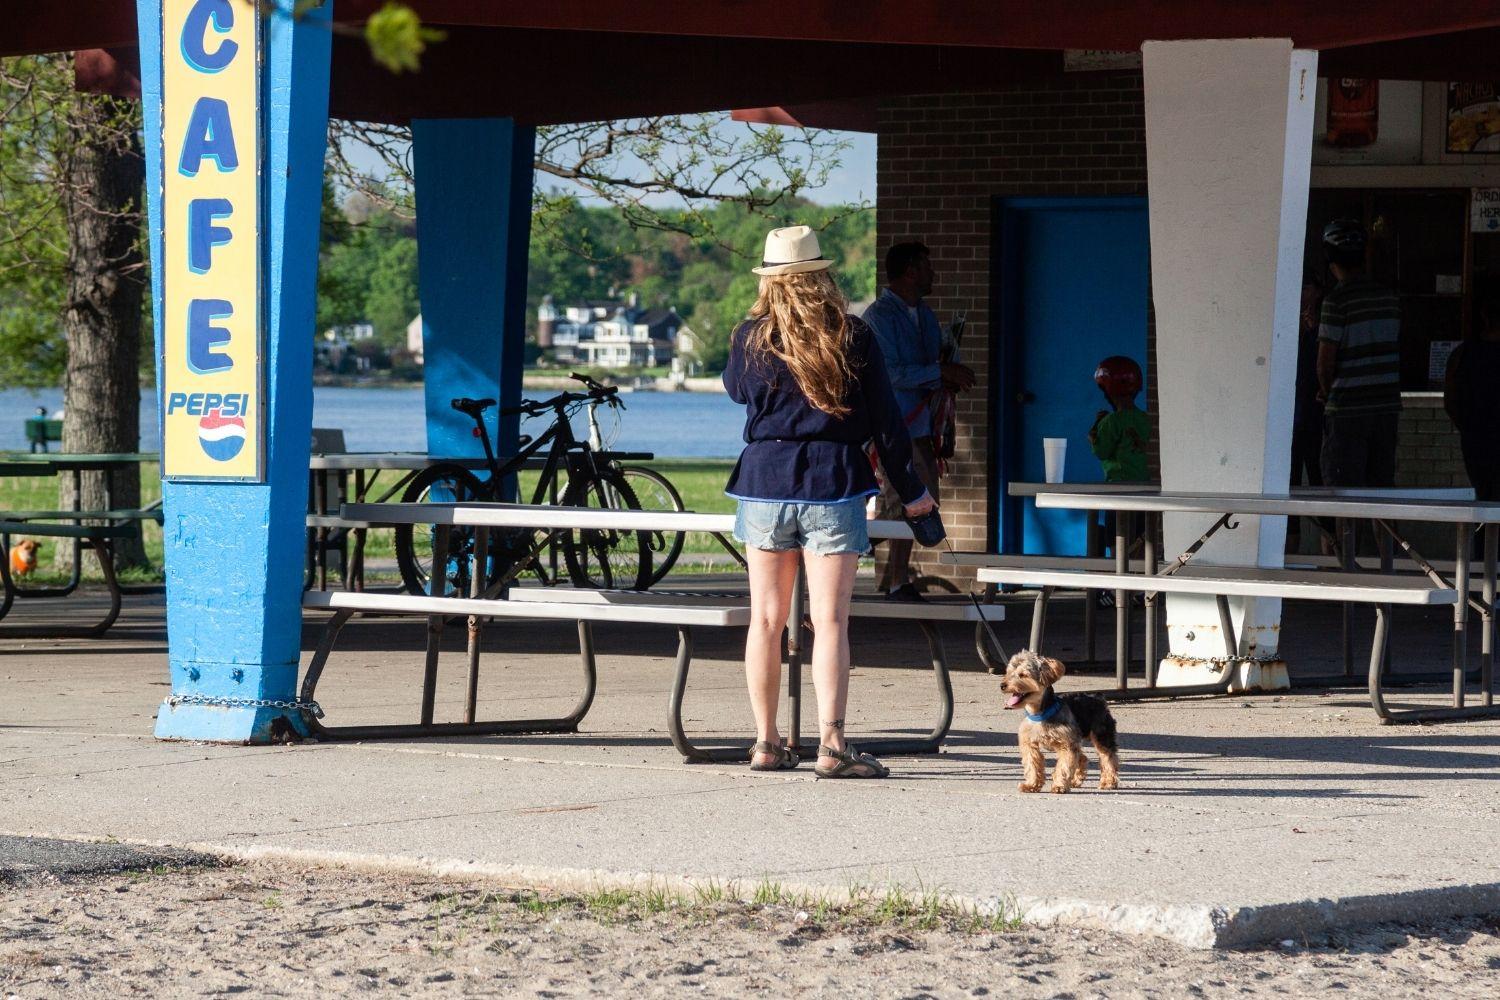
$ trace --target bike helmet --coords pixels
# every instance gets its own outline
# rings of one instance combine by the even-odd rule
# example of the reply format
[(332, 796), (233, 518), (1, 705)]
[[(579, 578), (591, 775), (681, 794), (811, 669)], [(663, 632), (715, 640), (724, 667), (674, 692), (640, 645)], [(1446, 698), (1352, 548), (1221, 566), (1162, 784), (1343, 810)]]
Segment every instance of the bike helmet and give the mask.
[(1364, 250), (1367, 239), (1365, 229), (1361, 222), (1353, 219), (1345, 218), (1334, 220), (1326, 225), (1322, 233), (1322, 241), (1325, 246), (1339, 251), (1360, 252)]
[(1127, 356), (1110, 356), (1100, 362), (1094, 374), (1094, 380), (1108, 396), (1133, 395), (1141, 390), (1143, 382), (1142, 372), (1137, 362)]

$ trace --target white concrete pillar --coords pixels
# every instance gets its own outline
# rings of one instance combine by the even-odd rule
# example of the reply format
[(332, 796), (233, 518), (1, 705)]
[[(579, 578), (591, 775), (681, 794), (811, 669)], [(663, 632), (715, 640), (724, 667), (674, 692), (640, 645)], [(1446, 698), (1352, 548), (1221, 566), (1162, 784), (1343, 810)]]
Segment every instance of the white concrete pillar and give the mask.
[[(1287, 39), (1146, 42), (1143, 47), (1150, 231), (1163, 489), (1279, 493), (1287, 490), (1317, 62), (1316, 52), (1295, 50)], [(1218, 680), (1225, 668), (1202, 661), (1226, 654), (1214, 599), (1179, 594), (1166, 602), (1170, 654), (1161, 667), (1161, 682), (1170, 685)], [(1286, 686), (1285, 668), (1278, 658), (1279, 599), (1232, 601), (1240, 662), (1233, 666), (1243, 686)], [(1204, 564), (1281, 567), (1286, 519), (1242, 517), (1234, 531), (1221, 531), (1194, 560)], [(1210, 516), (1174, 515), (1165, 520), (1165, 556), (1170, 559), (1190, 544), (1214, 521)]]

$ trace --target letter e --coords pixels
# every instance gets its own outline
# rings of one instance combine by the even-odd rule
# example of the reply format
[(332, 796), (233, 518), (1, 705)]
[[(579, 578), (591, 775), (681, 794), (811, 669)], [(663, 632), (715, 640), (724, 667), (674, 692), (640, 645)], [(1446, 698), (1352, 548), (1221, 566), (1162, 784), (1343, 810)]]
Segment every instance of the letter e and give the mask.
[(212, 299), (194, 299), (189, 304), (188, 333), (188, 366), (195, 374), (208, 374), (233, 368), (233, 360), (214, 349), (230, 342), (230, 335), (227, 330), (213, 325), (215, 320), (227, 318), (233, 315), (233, 305), (226, 300)]

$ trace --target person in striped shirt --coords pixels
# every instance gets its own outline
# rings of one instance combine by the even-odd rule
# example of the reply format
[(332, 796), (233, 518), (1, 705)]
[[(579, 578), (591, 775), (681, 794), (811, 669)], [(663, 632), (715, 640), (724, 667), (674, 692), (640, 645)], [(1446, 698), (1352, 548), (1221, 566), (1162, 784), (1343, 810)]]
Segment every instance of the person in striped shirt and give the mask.
[(1399, 358), (1400, 307), (1397, 295), (1375, 283), (1365, 272), (1366, 235), (1363, 226), (1355, 220), (1341, 219), (1330, 223), (1323, 231), (1322, 241), (1336, 285), (1324, 296), (1318, 332), (1317, 374), (1324, 408), (1324, 433), (1320, 461), (1324, 485), (1336, 487), (1388, 487), (1394, 485), (1397, 430), (1400, 409)]

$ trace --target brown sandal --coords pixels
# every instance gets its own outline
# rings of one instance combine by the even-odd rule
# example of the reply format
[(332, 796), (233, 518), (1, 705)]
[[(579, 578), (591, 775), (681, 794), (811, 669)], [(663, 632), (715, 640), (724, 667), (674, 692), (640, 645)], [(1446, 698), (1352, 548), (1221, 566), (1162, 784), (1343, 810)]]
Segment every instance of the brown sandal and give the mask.
[[(773, 744), (766, 741), (758, 741), (752, 746), (749, 755), (751, 761), (750, 769), (756, 771), (777, 771), (795, 769), (800, 763), (800, 757), (784, 745)], [(757, 755), (772, 755), (774, 759), (768, 763), (756, 763), (754, 759)]]
[(847, 746), (842, 752), (824, 745), (818, 747), (818, 757), (831, 757), (840, 762), (830, 769), (815, 765), (814, 773), (819, 778), (883, 778), (888, 776), (891, 771), (872, 755), (860, 753), (853, 745)]

